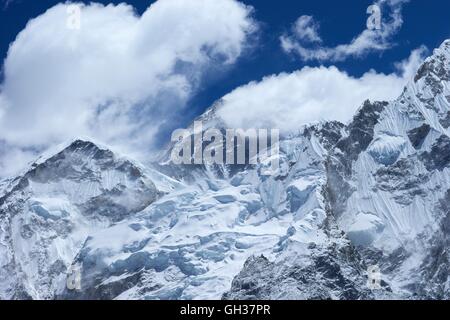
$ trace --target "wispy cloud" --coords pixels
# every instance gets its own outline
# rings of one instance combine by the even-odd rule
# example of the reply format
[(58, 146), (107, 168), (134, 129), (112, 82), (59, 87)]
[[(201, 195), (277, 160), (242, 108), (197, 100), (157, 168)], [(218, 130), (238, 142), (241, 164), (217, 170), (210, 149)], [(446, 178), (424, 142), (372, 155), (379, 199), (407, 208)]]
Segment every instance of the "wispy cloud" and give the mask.
[(322, 46), (322, 40), (318, 32), (319, 24), (312, 16), (301, 16), (294, 24), (290, 33), (282, 35), (280, 39), (283, 50), (288, 53), (292, 53), (298, 55), (302, 60), (309, 61), (311, 60), (336, 62), (345, 60), (351, 57), (360, 57), (372, 52), (378, 52), (387, 50), (393, 46), (392, 40), (393, 36), (397, 33), (403, 24), (402, 9), (403, 5), (410, 0), (378, 0), (375, 4), (380, 8), (382, 14), (387, 13), (388, 18), (381, 20), (381, 28), (372, 30), (366, 29), (359, 34), (348, 43), (338, 45), (334, 47)]
[(292, 29), (297, 39), (307, 42), (316, 43), (321, 43), (322, 40), (318, 32), (319, 25), (312, 16), (304, 15), (297, 19)]

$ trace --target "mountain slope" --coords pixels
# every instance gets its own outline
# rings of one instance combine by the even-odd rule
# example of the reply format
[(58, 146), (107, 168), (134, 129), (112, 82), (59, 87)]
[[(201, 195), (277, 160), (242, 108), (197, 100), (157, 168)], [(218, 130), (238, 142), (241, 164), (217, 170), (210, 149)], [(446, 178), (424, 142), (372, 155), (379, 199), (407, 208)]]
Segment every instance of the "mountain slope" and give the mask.
[(0, 235), (0, 252), (2, 272), (0, 272), (1, 299), (20, 298), (46, 299), (54, 297), (55, 292), (60, 291), (64, 288), (67, 270), (89, 234), (126, 218), (143, 209), (162, 195), (141, 169), (128, 160), (119, 158), (110, 151), (87, 141), (76, 140), (59, 152), (47, 158), (41, 158), (32, 165), (30, 170), (9, 183), (5, 193), (0, 199), (0, 226), (2, 231)]

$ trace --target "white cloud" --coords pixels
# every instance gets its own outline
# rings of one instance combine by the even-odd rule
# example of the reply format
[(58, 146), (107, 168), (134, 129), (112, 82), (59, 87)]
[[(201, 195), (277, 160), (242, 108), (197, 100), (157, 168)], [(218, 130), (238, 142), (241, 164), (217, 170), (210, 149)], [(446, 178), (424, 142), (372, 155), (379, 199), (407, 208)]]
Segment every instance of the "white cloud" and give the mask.
[(16, 175), (24, 169), (24, 167), (36, 158), (36, 150), (19, 148), (14, 146), (0, 144), (0, 152), (4, 155), (0, 157), (0, 179), (7, 177), (12, 177)]
[[(0, 89), (0, 137), (10, 150), (44, 147), (78, 136), (91, 136), (103, 142), (125, 147), (130, 151), (150, 148), (161, 125), (173, 119), (173, 115), (182, 110), (189, 98), (195, 91), (205, 70), (232, 64), (246, 48), (248, 37), (257, 27), (251, 18), (252, 8), (233, 0), (159, 0), (148, 8), (142, 16), (138, 16), (132, 6), (124, 4), (104, 6), (100, 4), (81, 5), (81, 29), (74, 30), (67, 27), (68, 4), (56, 5), (40, 16), (30, 21), (10, 47), (4, 66), (5, 79)], [(8, 153), (0, 161), (5, 166)]]
[(318, 28), (318, 24), (313, 17), (307, 16), (301, 16), (294, 25), (292, 34), (281, 35), (280, 40), (282, 48), (285, 52), (297, 54), (302, 59), (306, 61), (312, 60), (337, 62), (342, 61), (350, 57), (360, 57), (374, 51), (384, 51), (392, 47), (391, 39), (398, 32), (403, 23), (402, 12), (402, 5), (410, 0), (379, 0), (374, 3), (381, 9), (381, 13), (389, 12), (389, 19), (381, 21), (381, 30), (372, 30), (366, 29), (354, 38), (350, 43), (338, 45), (334, 47), (321, 46), (321, 41), (312, 46), (308, 46), (308, 42), (311, 42), (311, 34), (314, 39), (321, 39), (317, 32)]
[(335, 120), (347, 122), (351, 119), (357, 108), (367, 99), (374, 100), (391, 100), (397, 98), (405, 85), (411, 78), (423, 59), (424, 47), (413, 51), (409, 59), (397, 64), (398, 72), (388, 75), (371, 71), (367, 72), (359, 78), (352, 77), (333, 66), (328, 68), (324, 67), (311, 68), (307, 67), (289, 74), (285, 73), (265, 77), (261, 82), (252, 82), (235, 90), (223, 97), (221, 105), (218, 109), (218, 114), (230, 128), (277, 128), (284, 132), (295, 131), (305, 124), (322, 120)]

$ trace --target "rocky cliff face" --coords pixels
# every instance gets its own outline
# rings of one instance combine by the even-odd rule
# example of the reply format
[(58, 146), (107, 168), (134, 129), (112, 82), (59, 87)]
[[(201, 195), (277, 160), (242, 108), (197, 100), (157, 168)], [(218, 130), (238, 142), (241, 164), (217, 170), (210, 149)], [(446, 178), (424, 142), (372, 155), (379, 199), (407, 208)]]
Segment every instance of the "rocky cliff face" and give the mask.
[[(264, 174), (265, 164), (232, 166), (218, 165), (176, 166), (167, 158), (150, 168), (143, 167), (91, 142), (78, 140), (39, 160), (20, 177), (0, 183), (0, 299), (22, 298), (45, 299), (56, 298), (121, 299), (356, 299), (416, 298), (450, 299), (449, 267), (450, 145), (450, 41), (446, 41), (425, 62), (397, 100), (389, 102), (365, 102), (348, 125), (332, 122), (312, 124), (280, 139), (279, 168), (272, 176)], [(215, 112), (220, 106), (219, 102), (201, 118), (210, 127), (225, 128)], [(80, 269), (80, 289), (67, 288), (66, 283), (73, 265)], [(379, 268), (379, 286), (375, 288), (367, 284), (373, 266)]]

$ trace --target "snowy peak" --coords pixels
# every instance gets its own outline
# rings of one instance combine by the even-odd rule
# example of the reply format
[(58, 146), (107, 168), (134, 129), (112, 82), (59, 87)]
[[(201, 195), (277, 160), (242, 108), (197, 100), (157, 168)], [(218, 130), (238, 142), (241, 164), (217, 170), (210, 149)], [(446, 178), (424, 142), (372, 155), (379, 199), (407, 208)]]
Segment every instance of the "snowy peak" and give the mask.
[[(89, 141), (77, 139), (62, 150), (53, 155), (42, 157), (32, 164), (30, 169), (25, 174), (13, 181), (11, 191), (5, 195), (4, 200), (10, 195), (16, 192), (29, 192), (36, 196), (41, 196), (64, 197), (81, 208), (84, 213), (89, 215), (94, 213), (111, 218), (113, 221), (119, 219), (124, 215), (141, 210), (154, 201), (161, 195), (150, 178), (146, 176), (144, 170), (129, 160), (117, 155), (105, 147), (101, 147)], [(96, 207), (103, 207), (100, 211)]]
[[(43, 171), (47, 171), (52, 172), (52, 176), (48, 179), (55, 178), (63, 179), (61, 178), (75, 179), (90, 173), (93, 167), (97, 167), (101, 170), (105, 170), (122, 165), (127, 164), (130, 170), (129, 174), (138, 177), (143, 175), (139, 169), (130, 162), (120, 158), (107, 148), (101, 147), (90, 141), (77, 139), (61, 150), (49, 156), (39, 158), (36, 162), (32, 164), (32, 169), (28, 172), (42, 179)], [(66, 170), (69, 165), (73, 170)], [(74, 170), (76, 168), (79, 170)]]
[(448, 128), (450, 119), (449, 107), (450, 103), (450, 41), (446, 40), (439, 48), (434, 50), (433, 55), (426, 59), (417, 72), (413, 80), (408, 85), (399, 100), (402, 104), (406, 103), (408, 107), (401, 106), (406, 112), (410, 114), (410, 118), (422, 119), (427, 121), (433, 128), (439, 131), (444, 131)]
[(450, 40), (446, 40), (440, 47), (434, 50), (433, 55), (426, 59), (425, 61), (419, 69), (414, 79), (415, 83), (423, 79), (428, 82), (432, 81), (433, 78), (442, 80), (443, 81), (450, 81)]

